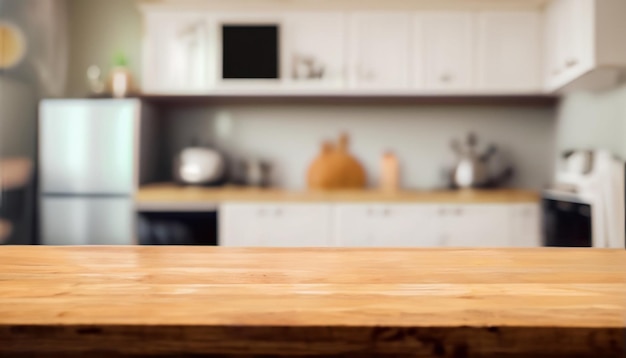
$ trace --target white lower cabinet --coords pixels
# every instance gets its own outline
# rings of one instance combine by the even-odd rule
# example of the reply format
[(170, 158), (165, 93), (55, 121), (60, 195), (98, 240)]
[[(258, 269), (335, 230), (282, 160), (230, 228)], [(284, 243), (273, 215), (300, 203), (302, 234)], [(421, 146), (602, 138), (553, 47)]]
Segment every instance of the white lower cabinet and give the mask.
[(457, 247), (507, 247), (511, 245), (510, 222), (510, 206), (497, 204), (473, 204), (469, 205), (442, 205), (439, 209), (439, 219), (437, 220), (440, 227), (441, 240), (444, 246)]
[(374, 203), (316, 204), (227, 203), (220, 206), (219, 217), (219, 244), (225, 246), (308, 247), (338, 246), (343, 247), (531, 247), (540, 246), (540, 204), (421, 204)]
[(430, 247), (441, 245), (440, 238), (437, 234), (436, 215), (438, 207), (430, 205), (393, 204), (344, 204), (335, 206), (335, 241), (339, 246), (352, 247)]
[(537, 247), (543, 245), (541, 237), (541, 209), (540, 204), (527, 203), (529, 204), (515, 204), (511, 205), (511, 219), (510, 223), (511, 237), (511, 245), (515, 247)]
[(220, 246), (255, 246), (278, 247), (313, 247), (328, 246), (332, 244), (331, 224), (332, 216), (332, 206), (328, 204), (287, 204), (279, 203), (275, 204), (263, 203), (227, 203), (221, 205), (218, 213), (219, 241)]

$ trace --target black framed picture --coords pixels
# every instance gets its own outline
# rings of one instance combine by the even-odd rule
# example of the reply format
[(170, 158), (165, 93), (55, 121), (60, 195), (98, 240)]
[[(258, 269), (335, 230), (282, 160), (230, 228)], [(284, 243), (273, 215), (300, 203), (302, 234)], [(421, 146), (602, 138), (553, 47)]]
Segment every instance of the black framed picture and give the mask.
[(226, 24), (222, 26), (222, 79), (279, 79), (279, 25), (254, 25)]

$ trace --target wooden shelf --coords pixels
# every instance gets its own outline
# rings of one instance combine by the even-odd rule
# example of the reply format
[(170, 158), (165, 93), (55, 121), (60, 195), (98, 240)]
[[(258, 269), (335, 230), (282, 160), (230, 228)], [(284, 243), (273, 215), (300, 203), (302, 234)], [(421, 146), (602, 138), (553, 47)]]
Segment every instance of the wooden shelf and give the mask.
[(310, 94), (278, 92), (265, 94), (239, 93), (225, 93), (206, 95), (182, 95), (144, 94), (137, 97), (141, 99), (156, 105), (183, 106), (188, 106), (242, 104), (290, 104), (341, 105), (448, 105), (515, 106), (553, 107), (557, 105), (559, 97), (551, 94), (523, 95), (433, 95), (407, 94), (338, 93), (328, 94)]

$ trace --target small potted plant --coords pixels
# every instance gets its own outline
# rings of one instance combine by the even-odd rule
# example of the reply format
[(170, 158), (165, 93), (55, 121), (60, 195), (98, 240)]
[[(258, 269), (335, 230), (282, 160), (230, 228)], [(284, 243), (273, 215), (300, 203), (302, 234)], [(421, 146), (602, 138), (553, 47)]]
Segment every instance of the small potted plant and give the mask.
[(131, 95), (134, 91), (134, 84), (132, 74), (128, 67), (128, 59), (122, 52), (118, 52), (115, 56), (113, 62), (113, 67), (110, 72), (109, 77), (109, 90), (114, 98), (123, 98)]

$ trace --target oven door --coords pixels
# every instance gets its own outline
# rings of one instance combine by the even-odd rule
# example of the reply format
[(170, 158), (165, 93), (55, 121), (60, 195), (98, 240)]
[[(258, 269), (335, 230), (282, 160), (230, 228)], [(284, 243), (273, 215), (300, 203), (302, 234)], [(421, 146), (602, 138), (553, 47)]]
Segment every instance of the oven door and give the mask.
[(593, 247), (592, 230), (591, 205), (581, 202), (561, 200), (549, 198), (544, 198), (542, 202), (543, 212), (543, 234), (544, 246), (557, 247)]

